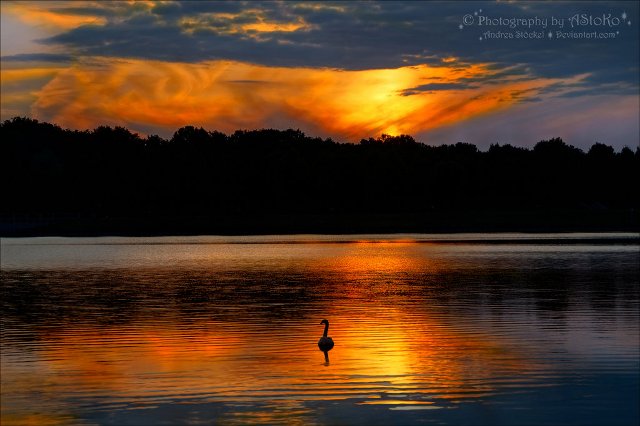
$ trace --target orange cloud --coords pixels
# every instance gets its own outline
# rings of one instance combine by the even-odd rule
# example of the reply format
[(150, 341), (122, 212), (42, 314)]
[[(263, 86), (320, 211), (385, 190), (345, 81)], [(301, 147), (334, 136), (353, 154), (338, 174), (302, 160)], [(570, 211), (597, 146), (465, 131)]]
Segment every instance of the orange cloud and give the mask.
[(46, 77), (52, 77), (64, 68), (58, 67), (45, 67), (41, 68), (13, 69), (0, 69), (0, 78), (3, 84), (19, 82)]
[(55, 31), (72, 29), (82, 25), (89, 24), (104, 25), (107, 20), (103, 17), (70, 13), (63, 10), (56, 10), (56, 8), (45, 8), (51, 5), (44, 3), (22, 2), (10, 3), (3, 10), (3, 12), (8, 12), (15, 15), (22, 21), (27, 24), (42, 27), (49, 30)]
[[(486, 64), (443, 63), (439, 66), (422, 65), (388, 69), (352, 71), (329, 69), (272, 67), (229, 61), (213, 61), (194, 64), (172, 62), (95, 58), (89, 62), (77, 64), (62, 70), (39, 92), (31, 110), (34, 116), (74, 128), (88, 128), (107, 123), (154, 129), (167, 133), (183, 125), (192, 124), (229, 132), (241, 128), (278, 127), (298, 127), (312, 132), (351, 140), (381, 134), (413, 134), (505, 108), (557, 81), (550, 79), (502, 79), (493, 83), (475, 86), (463, 85), (470, 78), (489, 78), (498, 71)], [(407, 90), (432, 82), (445, 83), (449, 89), (418, 92), (410, 96), (405, 96)]]
[(38, 99), (37, 91), (43, 86), (59, 72), (64, 68), (44, 65), (39, 68), (28, 68), (24, 69), (18, 68), (4, 68), (0, 69), (0, 118), (7, 119), (15, 116), (24, 115), (26, 109)]
[(308, 29), (309, 25), (304, 22), (305, 21), (300, 18), (294, 22), (284, 23), (279, 23), (262, 21), (254, 22), (256, 23), (245, 24), (241, 26), (242, 30), (246, 31), (267, 32), (291, 32), (296, 31), (302, 29)]

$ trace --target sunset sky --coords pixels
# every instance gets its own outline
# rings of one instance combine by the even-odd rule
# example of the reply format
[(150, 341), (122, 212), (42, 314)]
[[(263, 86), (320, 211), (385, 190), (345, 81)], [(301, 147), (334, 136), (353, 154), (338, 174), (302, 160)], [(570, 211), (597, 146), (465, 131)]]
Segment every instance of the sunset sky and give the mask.
[(353, 143), (364, 137), (403, 133), (429, 144), (468, 142), (483, 148), (494, 142), (531, 146), (540, 140), (558, 136), (584, 150), (597, 141), (619, 148), (638, 146), (639, 123), (639, 2), (272, 2), (78, 1), (18, 2), (1, 1), (1, 119), (22, 115), (81, 130), (103, 124), (124, 126), (142, 134), (169, 136), (180, 126), (193, 125), (228, 132), (238, 129), (271, 128), (298, 128), (310, 134)]

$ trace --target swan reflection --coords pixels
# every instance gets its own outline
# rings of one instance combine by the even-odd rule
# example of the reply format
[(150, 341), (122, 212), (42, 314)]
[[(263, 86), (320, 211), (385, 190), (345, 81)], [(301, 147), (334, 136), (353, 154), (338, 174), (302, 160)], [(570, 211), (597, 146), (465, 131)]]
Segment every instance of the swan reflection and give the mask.
[(329, 366), (330, 364), (328, 353), (328, 351), (323, 351), (324, 355), (324, 357), (325, 361), (323, 365), (325, 366)]

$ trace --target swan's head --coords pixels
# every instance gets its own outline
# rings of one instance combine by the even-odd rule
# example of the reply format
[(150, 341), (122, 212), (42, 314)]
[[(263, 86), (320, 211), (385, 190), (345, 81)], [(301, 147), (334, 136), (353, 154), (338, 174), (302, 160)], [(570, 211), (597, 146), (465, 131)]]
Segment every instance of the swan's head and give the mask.
[(328, 320), (324, 319), (323, 319), (320, 324), (322, 325), (323, 324), (329, 325), (329, 324)]

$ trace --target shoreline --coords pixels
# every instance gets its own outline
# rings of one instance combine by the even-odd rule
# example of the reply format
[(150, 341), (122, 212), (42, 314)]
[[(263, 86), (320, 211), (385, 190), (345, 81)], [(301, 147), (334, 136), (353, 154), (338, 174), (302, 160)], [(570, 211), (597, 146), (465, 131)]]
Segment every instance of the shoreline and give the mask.
[(251, 214), (247, 213), (212, 215), (159, 215), (111, 216), (93, 217), (80, 215), (42, 215), (38, 217), (0, 217), (0, 237), (32, 237), (45, 236), (79, 237), (122, 236), (134, 237), (218, 235), (222, 236), (295, 235), (307, 234), (328, 235), (391, 234), (516, 233), (539, 234), (544, 233), (609, 232), (623, 232), (640, 233), (640, 214), (634, 209), (585, 210), (579, 209), (534, 209), (513, 211), (497, 210), (437, 211), (376, 214), (361, 212), (350, 212), (330, 214), (288, 213)]
[[(325, 244), (330, 245), (339, 244), (407, 244), (448, 245), (556, 245), (570, 246), (589, 245), (621, 245), (640, 246), (640, 235), (635, 234), (624, 237), (544, 238), (527, 238), (449, 239), (417, 239), (413, 240), (404, 238), (400, 239), (347, 239), (325, 240), (312, 239), (308, 240), (234, 241), (233, 238), (249, 238), (258, 236), (121, 236), (93, 236), (77, 237), (55, 236), (21, 237), (0, 237), (0, 242), (4, 245), (21, 245), (125, 245), (288, 245)], [(188, 238), (206, 238), (209, 237), (229, 238), (229, 240), (210, 242), (192, 241)], [(124, 239), (128, 241), (77, 241), (65, 243), (59, 240), (73, 240), (82, 239), (87, 240), (104, 239)], [(148, 239), (158, 239), (156, 238), (178, 239), (183, 238), (182, 240), (157, 242), (153, 241), (138, 241)], [(346, 237), (346, 235), (308, 234), (326, 237)], [(24, 240), (51, 239), (45, 242), (25, 241)], [(488, 236), (500, 235), (487, 233)], [(278, 235), (267, 235), (273, 237)]]

